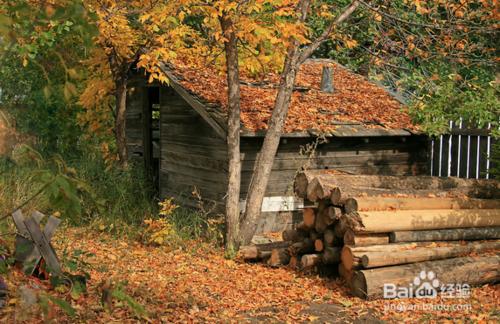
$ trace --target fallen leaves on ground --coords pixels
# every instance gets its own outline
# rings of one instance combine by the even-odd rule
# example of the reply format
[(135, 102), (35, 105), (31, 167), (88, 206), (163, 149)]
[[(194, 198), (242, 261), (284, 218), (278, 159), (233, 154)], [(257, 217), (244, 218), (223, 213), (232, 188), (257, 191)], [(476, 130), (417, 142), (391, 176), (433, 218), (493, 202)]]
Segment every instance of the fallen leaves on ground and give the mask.
[[(65, 247), (69, 250), (84, 250), (95, 254), (85, 259), (91, 266), (88, 294), (73, 300), (67, 294), (51, 291), (47, 282), (25, 276), (17, 270), (11, 270), (6, 279), (10, 289), (10, 299), (0, 318), (5, 322), (15, 319), (30, 322), (43, 322), (42, 312), (36, 310), (23, 312), (18, 292), (13, 290), (22, 286), (28, 286), (41, 291), (47, 291), (70, 302), (76, 311), (76, 317), (71, 319), (59, 309), (52, 309), (48, 316), (60, 322), (138, 322), (137, 315), (122, 302), (115, 303), (111, 310), (106, 310), (101, 303), (103, 287), (112, 282), (125, 282), (126, 293), (147, 309), (147, 315), (140, 321), (161, 322), (244, 322), (253, 321), (293, 323), (300, 322), (332, 322), (347, 318), (351, 319), (362, 318), (367, 314), (393, 322), (414, 322), (420, 319), (440, 321), (461, 319), (482, 322), (498, 320), (498, 305), (499, 289), (496, 285), (473, 289), (472, 298), (465, 300), (432, 300), (432, 303), (455, 304), (471, 304), (471, 311), (444, 311), (440, 312), (414, 311), (399, 312), (401, 305), (420, 305), (430, 301), (421, 299), (365, 301), (354, 297), (350, 297), (340, 280), (333, 280), (307, 274), (301, 274), (286, 268), (272, 269), (260, 264), (250, 264), (224, 259), (222, 251), (200, 243), (187, 244), (186, 248), (173, 250), (166, 247), (151, 247), (82, 228), (69, 228), (56, 238), (55, 245), (59, 252)], [(326, 319), (307, 312), (310, 305), (331, 305), (343, 311), (330, 312)]]

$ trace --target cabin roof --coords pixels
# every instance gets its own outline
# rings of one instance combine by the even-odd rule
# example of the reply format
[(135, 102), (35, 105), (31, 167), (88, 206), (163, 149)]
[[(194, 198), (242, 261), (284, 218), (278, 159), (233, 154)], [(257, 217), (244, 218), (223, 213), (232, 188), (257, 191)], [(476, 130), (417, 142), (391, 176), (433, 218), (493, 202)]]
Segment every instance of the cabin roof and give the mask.
[[(418, 131), (418, 127), (412, 123), (406, 107), (396, 96), (380, 86), (353, 72), (332, 60), (307, 60), (299, 71), (287, 120), (284, 127), (285, 137), (306, 137), (323, 134), (327, 136), (408, 136)], [(213, 67), (193, 68), (179, 63), (173, 65), (163, 65), (162, 69), (170, 80), (170, 85), (223, 137), (226, 127), (227, 95), (227, 85), (225, 76)], [(279, 78), (277, 74), (268, 74), (262, 79), (256, 80), (246, 75), (241, 76), (241, 112), (242, 136), (263, 136), (267, 127), (267, 123), (271, 115)], [(332, 65), (334, 72), (334, 90), (332, 94), (319, 91), (323, 65)]]

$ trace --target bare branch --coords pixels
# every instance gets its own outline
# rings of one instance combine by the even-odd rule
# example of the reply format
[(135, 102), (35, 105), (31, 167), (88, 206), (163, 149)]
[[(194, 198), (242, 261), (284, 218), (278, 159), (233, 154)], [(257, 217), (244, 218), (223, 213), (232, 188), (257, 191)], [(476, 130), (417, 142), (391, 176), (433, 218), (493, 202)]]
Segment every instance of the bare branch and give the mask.
[(356, 1), (352, 1), (350, 5), (344, 9), (344, 11), (334, 20), (331, 23), (325, 31), (308, 46), (302, 50), (299, 59), (299, 64), (303, 63), (306, 59), (310, 57), (316, 49), (318, 49), (321, 44), (328, 39), (330, 35), (333, 31), (336, 26), (342, 23), (349, 18), (354, 11), (359, 7), (360, 1), (354, 0)]

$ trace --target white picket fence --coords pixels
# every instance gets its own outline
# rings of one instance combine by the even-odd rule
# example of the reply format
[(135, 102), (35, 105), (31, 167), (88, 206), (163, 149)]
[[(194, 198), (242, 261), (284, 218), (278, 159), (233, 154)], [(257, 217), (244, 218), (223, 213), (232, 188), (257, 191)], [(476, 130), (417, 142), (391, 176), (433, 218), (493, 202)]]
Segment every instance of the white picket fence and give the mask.
[(491, 160), (492, 146), (494, 139), (490, 134), (492, 124), (488, 124), (486, 128), (481, 129), (477, 128), (466, 127), (462, 121), (458, 122), (449, 121), (449, 126), (450, 130), (449, 132), (431, 140), (431, 157), (430, 174), (433, 176), (471, 178), (480, 178), (491, 179), (490, 171), (492, 166)]

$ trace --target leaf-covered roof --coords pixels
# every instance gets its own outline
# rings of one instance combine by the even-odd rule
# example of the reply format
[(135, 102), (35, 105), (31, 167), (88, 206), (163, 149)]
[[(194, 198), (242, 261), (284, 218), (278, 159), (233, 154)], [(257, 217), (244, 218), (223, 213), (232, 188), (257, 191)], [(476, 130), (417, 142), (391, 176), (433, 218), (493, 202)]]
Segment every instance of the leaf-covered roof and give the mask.
[[(386, 90), (363, 77), (350, 71), (338, 64), (328, 60), (309, 60), (302, 65), (298, 74), (290, 108), (285, 127), (285, 133), (308, 132), (322, 133), (334, 135), (341, 125), (356, 125), (353, 129), (366, 128), (384, 130), (399, 130), (404, 129), (413, 131), (418, 128), (412, 123), (406, 107)], [(279, 75), (275, 74), (268, 74), (263, 78), (258, 79), (245, 75), (241, 75), (241, 119), (243, 130), (247, 132), (258, 132), (266, 129), (271, 115), (277, 90)], [(181, 86), (210, 107), (215, 107), (224, 114), (227, 107), (227, 86), (225, 75), (214, 67), (194, 68), (178, 63), (169, 67)], [(330, 94), (320, 91), (322, 68), (326, 65), (332, 66), (334, 71), (334, 92)]]

